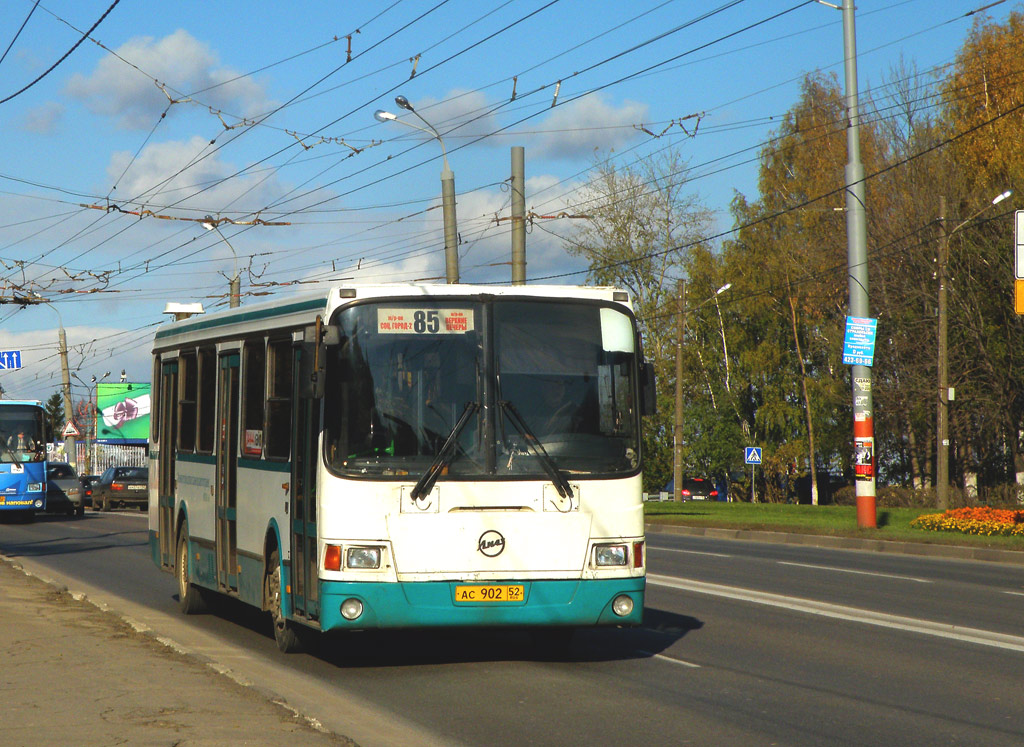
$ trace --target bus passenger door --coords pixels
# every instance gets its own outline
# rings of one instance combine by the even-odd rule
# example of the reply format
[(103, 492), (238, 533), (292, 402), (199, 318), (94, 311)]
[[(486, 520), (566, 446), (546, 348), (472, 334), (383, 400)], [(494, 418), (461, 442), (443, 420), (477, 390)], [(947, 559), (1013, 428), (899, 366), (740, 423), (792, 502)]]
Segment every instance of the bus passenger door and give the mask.
[(177, 437), (178, 364), (176, 360), (163, 362), (160, 373), (161, 377), (159, 396), (160, 400), (159, 406), (161, 415), (159, 436), (160, 444), (158, 463), (158, 524), (160, 557), (163, 567), (173, 567), (175, 548), (174, 524), (175, 482), (174, 478), (176, 441)]
[(292, 527), (291, 566), (292, 570), (291, 597), (293, 612), (312, 620), (319, 619), (316, 495), (316, 476), (320, 415), (320, 400), (301, 397), (299, 393), (299, 377), (301, 349), (297, 348), (294, 353), (292, 404), (293, 408), (292, 469), (291, 480), (291, 523)]
[(236, 527), (237, 511), (236, 504), (237, 482), (239, 374), (240, 357), (238, 352), (220, 356), (218, 369), (216, 488), (216, 547), (218, 584), (226, 590), (238, 590), (237, 544)]

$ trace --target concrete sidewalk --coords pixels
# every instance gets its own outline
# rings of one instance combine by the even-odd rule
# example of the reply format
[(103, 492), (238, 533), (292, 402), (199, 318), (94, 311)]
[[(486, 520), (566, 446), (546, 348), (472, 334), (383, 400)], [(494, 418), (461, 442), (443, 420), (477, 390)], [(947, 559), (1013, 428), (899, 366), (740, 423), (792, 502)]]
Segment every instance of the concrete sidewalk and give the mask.
[(147, 634), (138, 632), (121, 619), (28, 574), (9, 560), (0, 558), (0, 693), (0, 744), (7, 746), (68, 745), (280, 745), (293, 742), (308, 745), (355, 744), (348, 740), (323, 732), (259, 692), (222, 675), (192, 657), (174, 651)]

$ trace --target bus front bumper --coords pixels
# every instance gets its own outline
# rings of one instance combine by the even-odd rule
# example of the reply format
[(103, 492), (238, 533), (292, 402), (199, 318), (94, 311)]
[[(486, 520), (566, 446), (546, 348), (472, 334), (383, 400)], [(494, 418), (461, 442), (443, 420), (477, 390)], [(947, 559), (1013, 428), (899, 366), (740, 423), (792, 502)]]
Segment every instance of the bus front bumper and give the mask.
[[(457, 581), (388, 583), (321, 582), (320, 619), (322, 630), (464, 626), (570, 626), (639, 625), (642, 619), (645, 579), (641, 577), (621, 579), (476, 582)], [(522, 598), (514, 601), (458, 601), (457, 596), (487, 597), (487, 594), (468, 593), (467, 589), (479, 590), (494, 587), (522, 587)], [(343, 613), (343, 608), (350, 616), (357, 610), (358, 615), (349, 620)]]

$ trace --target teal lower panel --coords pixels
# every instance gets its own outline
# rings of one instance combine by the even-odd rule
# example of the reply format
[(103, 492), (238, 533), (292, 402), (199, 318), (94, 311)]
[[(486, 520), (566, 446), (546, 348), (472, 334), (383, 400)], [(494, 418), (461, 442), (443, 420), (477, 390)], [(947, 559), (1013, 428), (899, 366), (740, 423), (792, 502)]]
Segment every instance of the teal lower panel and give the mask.
[(238, 592), (241, 599), (257, 607), (261, 607), (263, 602), (263, 575), (264, 571), (262, 559), (252, 557), (238, 553), (238, 563), (241, 569), (238, 578)]
[(162, 567), (160, 547), (158, 538), (155, 530), (150, 529), (148, 532), (148, 538), (151, 555), (152, 560), (158, 568)]
[(193, 582), (199, 585), (213, 589), (217, 589), (216, 560), (216, 552), (214, 547), (199, 544), (193, 539), (189, 544), (192, 565), (191, 570)]
[[(501, 581), (501, 585), (520, 583), (524, 586), (524, 601), (511, 603), (456, 603), (455, 587), (468, 582), (361, 583), (321, 581), (321, 630), (457, 626), (560, 626), (639, 625), (642, 620), (645, 585), (645, 578), (593, 580)], [(357, 620), (349, 621), (340, 615), (340, 605), (348, 598), (357, 598), (364, 604), (364, 612)], [(612, 601), (623, 593), (633, 600), (633, 612), (622, 618), (611, 610)]]

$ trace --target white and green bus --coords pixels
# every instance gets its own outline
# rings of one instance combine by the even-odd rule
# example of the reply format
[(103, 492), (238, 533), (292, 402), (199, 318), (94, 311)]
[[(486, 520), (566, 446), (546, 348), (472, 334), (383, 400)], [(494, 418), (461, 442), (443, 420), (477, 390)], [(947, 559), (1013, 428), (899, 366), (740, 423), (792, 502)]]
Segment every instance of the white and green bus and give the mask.
[(155, 336), (149, 515), (149, 536), (154, 562), (177, 577), (180, 606), (185, 613), (199, 612), (214, 592), (232, 596), (270, 612), (278, 645), (284, 652), (302, 647), (306, 632), (430, 626), (528, 626), (558, 633), (585, 626), (630, 626), (641, 622), (645, 586), (640, 417), (653, 407), (653, 374), (644, 359), (627, 292), (606, 288), (555, 286), (496, 287), (410, 284), (344, 287), (167, 323)]

